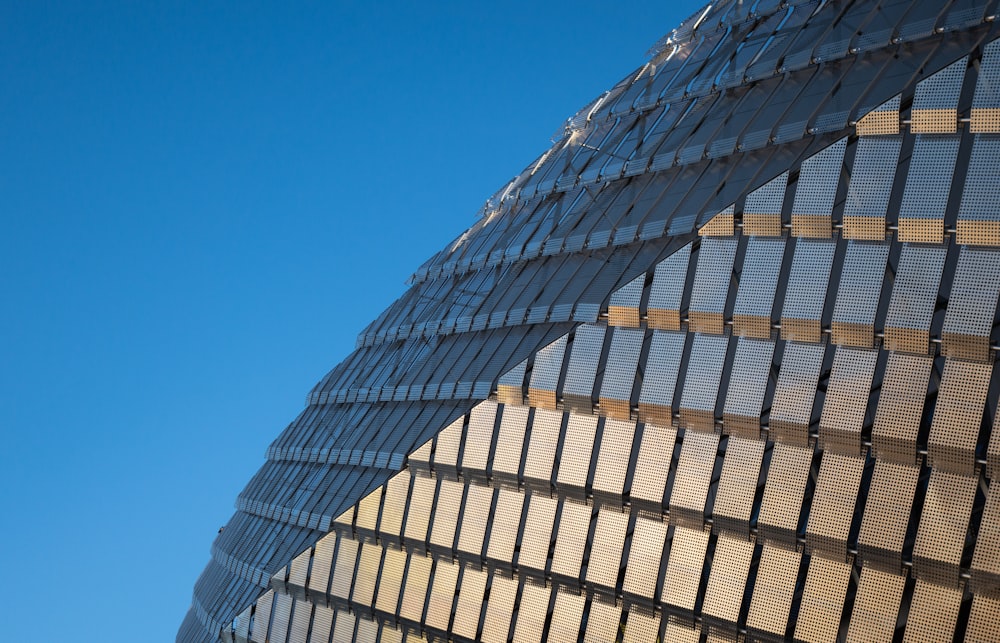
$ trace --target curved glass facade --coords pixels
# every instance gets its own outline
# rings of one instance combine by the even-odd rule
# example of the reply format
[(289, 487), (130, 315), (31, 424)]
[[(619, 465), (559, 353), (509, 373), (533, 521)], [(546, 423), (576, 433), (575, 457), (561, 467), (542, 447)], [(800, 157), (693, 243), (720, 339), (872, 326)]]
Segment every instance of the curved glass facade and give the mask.
[(410, 289), (359, 336), (356, 350), (308, 393), (307, 406), (269, 448), (266, 462), (237, 499), (237, 511), (215, 542), (177, 640), (289, 643), (445, 641), (994, 641), (1000, 638), (1000, 432), (992, 432), (1000, 390), (1000, 372), (994, 375), (1000, 278), (1000, 34), (994, 20), (998, 1), (755, 1), (710, 4), (654, 45), (648, 62), (569, 119), (552, 147), (485, 203), (479, 221), (415, 272)]

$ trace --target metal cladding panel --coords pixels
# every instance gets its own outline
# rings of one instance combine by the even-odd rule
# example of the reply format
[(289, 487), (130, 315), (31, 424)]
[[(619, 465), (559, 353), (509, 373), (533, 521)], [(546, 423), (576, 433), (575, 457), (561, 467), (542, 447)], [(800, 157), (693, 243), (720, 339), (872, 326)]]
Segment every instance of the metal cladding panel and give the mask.
[(564, 404), (585, 413), (591, 413), (593, 406), (593, 397), (595, 385), (595, 379), (606, 334), (606, 328), (584, 324), (577, 329), (572, 345), (570, 358), (566, 373), (566, 379), (563, 391)]
[[(522, 494), (504, 489), (500, 489), (497, 497), (495, 515), (501, 517), (500, 521), (494, 520), (486, 555), (491, 559), (511, 563), (513, 559), (516, 542), (518, 535), (516, 530), (509, 528), (511, 524), (520, 524), (525, 498)], [(505, 524), (506, 519), (510, 521), (510, 525)]]
[(886, 214), (901, 146), (901, 137), (863, 137), (858, 142), (853, 172), (850, 181), (844, 209), (843, 233), (845, 238), (863, 240), (884, 240), (886, 233)]
[(748, 194), (746, 198), (743, 215), (743, 233), (748, 235), (776, 237), (781, 235), (781, 229), (782, 225), (781, 214), (788, 178), (788, 172), (784, 172), (760, 188)]
[(638, 414), (641, 421), (669, 425), (674, 421), (672, 408), (685, 341), (685, 334), (681, 333), (654, 331), (644, 370), (645, 372), (640, 393)]
[(578, 640), (580, 632), (582, 619), (586, 604), (586, 596), (574, 594), (564, 591), (557, 591), (554, 603), (549, 629), (549, 640), (556, 641), (563, 640), (567, 641)]
[(987, 642), (996, 637), (996, 625), (1000, 620), (1000, 600), (995, 599), (980, 595), (973, 595), (972, 604), (967, 624), (966, 635), (966, 641)]
[(684, 381), (684, 386), (680, 403), (680, 426), (699, 431), (715, 431), (715, 410), (720, 382), (722, 376), (729, 338), (696, 334), (692, 346)]
[(907, 530), (920, 472), (919, 467), (876, 460), (858, 537), (858, 552), (864, 564), (895, 574), (903, 573), (903, 552)]
[(514, 640), (530, 643), (540, 643), (547, 615), (551, 590), (543, 585), (537, 585), (529, 582), (523, 585), (517, 619), (513, 634)]
[[(546, 571), (552, 537), (552, 532), (556, 522), (556, 514), (558, 507), (558, 501), (543, 495), (533, 494), (529, 499), (526, 519), (521, 538), (520, 552), (517, 565), (541, 571)], [(509, 531), (509, 526), (500, 521), (494, 521), (494, 533)]]
[(865, 464), (865, 458), (845, 456), (827, 452), (823, 456), (815, 489), (813, 495), (806, 534), (806, 550), (811, 554), (846, 562), (848, 558), (848, 539)]
[(536, 409), (533, 419), (526, 458), (524, 475), (526, 479), (534, 479), (548, 483), (552, 477), (553, 467), (563, 415), (556, 412)]
[(657, 640), (660, 628), (660, 614), (634, 605), (629, 611), (621, 643), (639, 643)]
[(586, 489), (590, 466), (591, 454), (594, 447), (598, 421), (597, 416), (590, 416), (570, 415), (567, 422), (563, 452), (571, 457), (563, 459), (560, 464), (557, 476), (557, 486), (562, 487), (573, 487), (577, 489)]
[(771, 338), (771, 317), (774, 298), (779, 278), (779, 274), (786, 245), (785, 241), (765, 238), (750, 238), (747, 244), (740, 281), (733, 312), (733, 332), (737, 335), (767, 339)]
[(1000, 132), (1000, 40), (995, 40), (983, 48), (983, 54), (979, 66), (977, 83), (970, 112), (970, 131), (974, 133)]
[(594, 474), (593, 487), (594, 493), (605, 493), (620, 497), (623, 493), (634, 438), (635, 426), (634, 422), (628, 422), (607, 418), (604, 424), (598, 455), (597, 465)]
[(771, 440), (804, 447), (808, 445), (808, 431), (811, 421), (818, 383), (824, 357), (826, 346), (821, 344), (810, 345), (787, 342), (784, 348), (784, 353), (771, 408), (770, 418)]
[[(476, 558), (481, 555), (485, 538), (487, 524), (494, 495), (493, 489), (476, 485), (469, 485), (457, 545), (458, 551), (466, 553)], [(517, 503), (516, 512), (509, 507), (504, 507), (509, 510), (508, 517), (519, 521), (521, 505)], [(518, 500), (522, 499), (520, 495), (516, 494)]]
[(886, 348), (893, 351), (927, 354), (930, 346), (930, 332), (947, 251), (946, 247), (918, 246), (904, 244), (898, 261), (892, 293), (885, 322), (884, 339)]
[(725, 432), (731, 435), (756, 439), (760, 437), (762, 411), (764, 399), (768, 384), (774, 349), (774, 342), (754, 340), (740, 337), (730, 371), (730, 380), (723, 413), (723, 417)]
[(838, 635), (843, 610), (853, 567), (849, 564), (827, 560), (814, 555), (810, 561), (800, 604), (800, 611), (796, 622), (795, 635), (796, 640), (812, 642), (835, 641)]
[(538, 352), (535, 357), (529, 388), (529, 400), (531, 405), (543, 408), (556, 409), (556, 389), (564, 358), (568, 337), (562, 336)]
[(703, 614), (714, 619), (733, 624), (738, 622), (749, 571), (754, 557), (754, 543), (720, 535), (717, 540), (704, 598)]
[(959, 136), (930, 136), (916, 135), (898, 218), (898, 240), (902, 242), (929, 243), (942, 243), (944, 239), (944, 220), (961, 140)]
[(588, 613), (587, 625), (584, 635), (584, 643), (604, 643), (615, 640), (620, 630), (621, 615), (621, 606), (596, 600), (591, 601)]
[(673, 534), (661, 598), (661, 602), (689, 611), (694, 611), (703, 569), (705, 555), (708, 545), (710, 533), (705, 531), (676, 527)]
[(791, 212), (792, 235), (796, 237), (830, 238), (832, 230), (831, 219), (847, 143), (847, 138), (842, 138), (833, 144), (803, 161), (801, 165)]
[(874, 325), (890, 248), (887, 243), (858, 243), (853, 241), (848, 243), (831, 322), (831, 341), (835, 344), (870, 348), (874, 346)]
[(437, 498), (433, 515), (429, 543), (444, 549), (451, 549), (453, 544), (461, 510), (464, 486), (452, 480), (442, 479), (439, 486)]
[(681, 330), (680, 313), (681, 304), (691, 253), (691, 244), (687, 244), (656, 265), (650, 292), (647, 311), (649, 327), (662, 330)]
[(670, 498), (670, 509), (672, 521), (690, 525), (700, 528), (704, 520), (705, 505), (715, 463), (719, 440), (719, 435), (712, 433), (701, 433), (687, 430), (684, 435), (673, 488)]
[(486, 400), (474, 406), (469, 415), (469, 420), (461, 466), (464, 471), (472, 470), (486, 472), (490, 458), (490, 451), (498, 407), (496, 403), (490, 400)]
[(492, 474), (507, 476), (516, 479), (519, 474), (529, 416), (529, 407), (505, 405), (503, 409), (498, 434), (496, 449), (492, 462)]
[(351, 591), (356, 561), (360, 544), (356, 541), (348, 538), (340, 537), (329, 592), (332, 597), (347, 601), (351, 595)]
[(981, 522), (970, 571), (971, 580), (970, 585), (974, 591), (1000, 600), (1000, 482), (991, 479), (988, 489), (986, 501), (983, 509)]
[(723, 314), (730, 283), (738, 243), (732, 239), (707, 238), (702, 240), (698, 255), (698, 261), (692, 288), (689, 312), (690, 324), (693, 330), (704, 333), (722, 334), (724, 325)]
[(934, 361), (931, 357), (890, 353), (882, 382), (882, 390), (876, 411), (872, 432), (872, 447), (879, 459), (912, 466), (917, 460), (917, 439), (928, 389), (928, 383)]
[(976, 478), (963, 476), (932, 470), (913, 550), (913, 572), (916, 577), (937, 584), (957, 587), (960, 582), (960, 565), (978, 482)]
[(836, 243), (829, 241), (804, 240), (797, 241), (790, 270), (781, 319), (781, 339), (816, 343), (821, 340), (821, 319), (835, 251)]
[[(586, 576), (587, 585), (599, 585), (614, 591), (617, 586), (621, 568), (622, 555), (629, 524), (629, 515), (618, 511), (601, 509), (598, 513), (593, 538), (590, 544), (590, 556)], [(555, 569), (555, 560), (552, 568)], [(557, 541), (557, 554), (559, 545)]]
[(391, 548), (386, 549), (381, 571), (379, 575), (378, 586), (375, 603), (375, 609), (386, 614), (395, 615), (398, 606), (403, 580), (408, 558), (406, 552)]
[(406, 539), (423, 543), (427, 539), (432, 507), (436, 490), (437, 480), (422, 476), (415, 476), (408, 506), (404, 531), (403, 535)]
[(987, 246), (1000, 246), (1000, 199), (995, 188), (1000, 180), (1000, 141), (995, 136), (985, 135), (977, 135), (972, 150), (958, 214), (956, 240), (960, 244)]
[(727, 443), (726, 450), (714, 503), (714, 513), (713, 532), (736, 535), (749, 540), (750, 534), (750, 523), (761, 465), (765, 447), (765, 442), (761, 440), (730, 437)]
[(631, 416), (631, 407), (630, 402), (636, 378), (636, 372), (645, 335), (644, 330), (617, 328), (613, 331), (610, 349), (607, 359), (607, 364), (599, 396), (602, 414), (628, 420)]
[(624, 287), (614, 292), (609, 300), (608, 324), (612, 326), (636, 327), (640, 326), (640, 316), (639, 307), (646, 279), (646, 275), (640, 275)]
[(518, 587), (517, 581), (495, 573), (492, 579), (480, 640), (486, 643), (506, 643), (511, 627)]
[(838, 347), (835, 353), (828, 386), (819, 424), (819, 444), (825, 451), (854, 456), (864, 455), (861, 436), (879, 351)]
[(634, 530), (624, 578), (623, 589), (625, 593), (650, 600), (654, 599), (667, 533), (668, 525), (661, 521), (640, 516), (636, 518)]
[(890, 574), (864, 565), (861, 570), (849, 627), (846, 640), (850, 643), (859, 643), (871, 641), (892, 641), (896, 629), (898, 614), (907, 578), (902, 575)]
[(777, 443), (774, 444), (758, 521), (760, 535), (768, 542), (791, 548), (796, 547), (796, 535), (813, 454), (812, 450)]
[(910, 605), (910, 610), (903, 639), (904, 643), (915, 643), (919, 641), (943, 641), (952, 640), (957, 622), (962, 600), (962, 591), (941, 586), (926, 582), (918, 578), (915, 587)]
[(927, 444), (928, 463), (937, 470), (970, 476), (977, 476), (977, 443), (992, 372), (992, 365), (958, 361), (949, 358), (945, 360), (938, 392), (938, 396)]
[(631, 491), (632, 499), (654, 503), (658, 509), (664, 495), (669, 472), (670, 461), (664, 456), (673, 452), (677, 432), (675, 428), (646, 423), (644, 427), (637, 457)]
[(958, 263), (955, 269), (948, 306), (941, 332), (941, 352), (950, 357), (985, 362), (990, 360), (990, 335), (1000, 293), (1000, 251), (974, 249), (962, 246), (959, 254)]
[(910, 131), (916, 133), (932, 133), (943, 134), (956, 132), (958, 124), (958, 102), (969, 58), (966, 56), (917, 83), (911, 110)]
[(409, 564), (407, 568), (399, 611), (400, 618), (414, 623), (420, 623), (423, 619), (424, 607), (427, 599), (434, 558), (418, 555), (411, 555), (409, 559)]
[[(589, 532), (593, 507), (570, 501), (563, 501), (559, 515), (558, 530), (556, 536), (556, 546), (553, 551), (551, 568), (552, 574), (558, 574), (570, 579), (575, 579), (579, 577)], [(529, 532), (529, 528), (526, 524), (525, 531), (525, 539)], [(539, 568), (545, 569), (543, 559)], [(547, 555), (548, 546), (544, 551)], [(533, 517), (529, 514), (529, 521)]]
[(428, 601), (426, 621), (427, 626), (443, 631), (447, 631), (450, 623), (460, 568), (458, 565), (440, 561), (435, 565), (433, 581)]
[(761, 632), (783, 637), (787, 627), (801, 556), (799, 552), (776, 548), (765, 544), (761, 555), (753, 594), (747, 619), (747, 628), (752, 632)]
[(489, 576), (487, 572), (467, 566), (462, 573), (452, 629), (455, 634), (471, 639), (476, 639), (487, 583)]

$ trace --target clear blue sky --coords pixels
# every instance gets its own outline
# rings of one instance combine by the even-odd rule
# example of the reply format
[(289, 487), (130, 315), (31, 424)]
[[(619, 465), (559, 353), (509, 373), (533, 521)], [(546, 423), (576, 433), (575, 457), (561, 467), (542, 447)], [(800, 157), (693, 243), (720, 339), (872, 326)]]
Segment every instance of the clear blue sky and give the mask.
[(472, 223), (484, 200), (542, 151), (563, 120), (642, 63), (647, 47), (698, 8), (694, 3), (525, 2), (511, 3), (177, 3), (41, 2), (11, 0), (0, 5), (0, 399), (2, 495), (0, 562), (5, 641), (172, 641), (218, 528), (230, 517), (236, 495), (262, 462), (266, 446), (301, 409), (308, 389), (351, 350), (357, 333), (404, 290), (404, 280), (421, 262)]

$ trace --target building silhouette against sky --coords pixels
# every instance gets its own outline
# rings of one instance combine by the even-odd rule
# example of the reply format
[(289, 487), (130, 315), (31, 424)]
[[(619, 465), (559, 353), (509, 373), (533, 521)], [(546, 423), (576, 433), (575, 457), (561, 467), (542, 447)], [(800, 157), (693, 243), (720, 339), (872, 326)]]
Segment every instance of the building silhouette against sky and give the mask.
[(178, 641), (294, 642), (439, 640), (592, 641), (771, 641), (994, 641), (1000, 639), (1000, 440), (992, 431), (1000, 386), (993, 372), (1000, 273), (1000, 42), (994, 20), (998, 0), (757, 2), (721, 2), (704, 8), (652, 47), (648, 62), (568, 119), (551, 148), (487, 201), (474, 225), (415, 271), (410, 289), (359, 335), (357, 349), (309, 392), (306, 407), (268, 449), (266, 462), (237, 499), (236, 512), (214, 543)]

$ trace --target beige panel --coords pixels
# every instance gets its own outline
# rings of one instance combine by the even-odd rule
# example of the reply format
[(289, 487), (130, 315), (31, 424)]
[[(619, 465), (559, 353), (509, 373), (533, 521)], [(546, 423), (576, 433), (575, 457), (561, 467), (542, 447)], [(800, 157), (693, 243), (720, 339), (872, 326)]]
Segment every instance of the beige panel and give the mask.
[(458, 462), (458, 456), (462, 438), (463, 427), (465, 420), (465, 416), (462, 416), (443, 429), (438, 435), (436, 441), (434, 457), (434, 468), (441, 468), (456, 469)]
[(561, 460), (557, 475), (557, 483), (561, 489), (566, 486), (576, 487), (580, 489), (585, 488), (589, 472), (591, 454), (595, 440), (598, 418), (594, 416), (585, 416), (570, 414), (568, 420), (564, 448), (564, 452), (574, 456), (570, 458), (565, 457)]
[(861, 136), (866, 136), (896, 134), (900, 133), (900, 94), (863, 115), (856, 123), (856, 135)]
[(918, 579), (910, 605), (910, 609), (903, 639), (904, 643), (925, 643), (931, 641), (952, 641), (963, 594), (961, 590), (947, 588)]
[(356, 621), (356, 617), (353, 613), (342, 610), (338, 610), (336, 614), (333, 637), (333, 643), (352, 643), (354, 639), (354, 632)]
[[(481, 556), (494, 490), (474, 484), (469, 484), (461, 528), (458, 539), (458, 550), (476, 557)], [(510, 512), (507, 516), (516, 523), (520, 518), (522, 495), (514, 493), (512, 500), (516, 497), (516, 507), (511, 507)]]
[(479, 569), (468, 567), (463, 570), (455, 612), (452, 630), (455, 634), (472, 639), (476, 638), (486, 585), (489, 577), (487, 573)]
[(386, 492), (383, 499), (379, 531), (384, 536), (397, 539), (400, 537), (409, 488), (411, 475), (409, 470), (404, 470), (390, 478), (386, 485)]
[(333, 622), (335, 611), (331, 608), (320, 605), (315, 607), (312, 623), (312, 628), (309, 640), (310, 643), (327, 643), (330, 639), (333, 627)]
[[(558, 502), (557, 500), (536, 494), (530, 496), (518, 561), (518, 565), (522, 567), (528, 567), (541, 571), (545, 571)], [(504, 520), (494, 520), (493, 537), (499, 532), (509, 532), (513, 531)], [(492, 556), (493, 539), (491, 535), (490, 551)], [(497, 516), (501, 515), (498, 507)]]
[(620, 630), (621, 612), (620, 606), (593, 599), (590, 605), (587, 627), (584, 636), (584, 643), (606, 643), (616, 640)]
[(274, 590), (269, 590), (258, 599), (256, 605), (253, 616), (254, 620), (251, 639), (255, 643), (266, 643), (266, 639), (271, 616), (274, 597)]
[(685, 432), (670, 499), (670, 513), (672, 522), (700, 528), (704, 522), (705, 505), (715, 463), (718, 448), (719, 436), (713, 433), (701, 433), (689, 430)]
[(541, 481), (547, 485), (551, 479), (555, 455), (558, 443), (561, 424), (563, 417), (562, 413), (540, 409), (536, 409), (533, 419), (524, 472), (525, 478)]
[(431, 511), (436, 490), (436, 479), (418, 475), (414, 480), (406, 518), (404, 535), (406, 539), (423, 544), (427, 538)]
[(788, 548), (796, 548), (796, 533), (813, 454), (812, 450), (789, 446), (778, 443), (774, 445), (758, 520), (760, 534), (766, 541)]
[(810, 560), (795, 629), (795, 639), (809, 643), (832, 643), (836, 642), (849, 582), (851, 578), (852, 566), (848, 564), (830, 561), (818, 556), (812, 556)]
[(966, 643), (996, 643), (1000, 638), (1000, 600), (979, 595), (973, 595), (972, 604), (967, 626), (965, 639)]
[(451, 617), (460, 568), (457, 565), (444, 560), (438, 560), (434, 570), (434, 577), (427, 608), (426, 625), (443, 631), (447, 631)]
[(503, 409), (495, 453), (492, 463), (493, 474), (516, 479), (519, 472), (529, 412), (527, 407), (507, 405)]
[(429, 468), (431, 459), (431, 454), (433, 442), (432, 438), (416, 449), (407, 456), (407, 464), (413, 467)]
[(351, 595), (351, 602), (366, 607), (371, 607), (374, 599), (375, 584), (378, 578), (383, 550), (381, 546), (367, 542), (362, 545), (353, 591)]
[(525, 643), (540, 643), (548, 611), (550, 591), (546, 586), (527, 582), (523, 586), (517, 618), (513, 635), (513, 640)]
[[(434, 560), (430, 557), (415, 554), (410, 557), (409, 565), (406, 571), (405, 581), (399, 613), (400, 618), (419, 624), (422, 620), (425, 602), (428, 593), (431, 573)], [(448, 562), (442, 561), (442, 566), (451, 566)]]
[(367, 531), (373, 534), (376, 531), (384, 486), (381, 486), (376, 489), (364, 497), (358, 504), (358, 508), (356, 522), (356, 528), (360, 531)]
[(482, 633), (480, 640), (486, 643), (506, 643), (511, 625), (511, 621), (518, 590), (517, 580), (494, 574), (490, 591), (490, 597), (487, 604)]
[[(517, 535), (517, 530), (511, 527), (520, 523), (521, 515), (525, 498), (522, 494), (505, 489), (500, 489), (497, 500), (495, 515), (502, 518), (498, 521), (494, 518), (494, 527), (491, 531), (487, 552), (489, 558), (508, 563), (512, 562)], [(462, 540), (460, 535), (460, 549), (462, 546)], [(469, 545), (470, 549), (474, 547), (470, 541)], [(470, 498), (472, 488), (470, 486)], [(465, 528), (463, 524), (463, 533)]]
[[(588, 585), (597, 584), (612, 589), (616, 588), (621, 566), (622, 556), (629, 520), (628, 514), (602, 509), (598, 513), (594, 536), (591, 546), (589, 563), (586, 578)], [(557, 541), (557, 549), (562, 545)]]
[(586, 597), (560, 590), (556, 595), (549, 631), (549, 640), (554, 642), (559, 641), (578, 641), (581, 625), (582, 617), (586, 604)]
[(529, 404), (534, 407), (554, 410), (556, 406), (556, 387), (561, 371), (569, 335), (564, 335), (536, 353), (528, 394)]
[(726, 533), (746, 539), (750, 537), (750, 522), (765, 445), (762, 440), (752, 440), (730, 437), (728, 441), (715, 499), (713, 511), (714, 516), (713, 529), (716, 533)]
[(855, 506), (866, 459), (859, 457), (842, 456), (832, 453), (824, 453), (821, 463), (817, 482), (813, 495), (806, 533), (806, 549), (810, 553), (845, 562), (848, 560), (847, 542), (855, 510)]
[(602, 492), (618, 496), (622, 495), (634, 438), (635, 423), (625, 421), (606, 418), (603, 431), (593, 483), (593, 489), (595, 493)]
[(773, 547), (765, 544), (761, 556), (747, 620), (747, 627), (751, 632), (758, 631), (783, 636), (786, 629), (801, 558), (801, 553)]
[(330, 586), (330, 595), (347, 602), (350, 596), (356, 561), (359, 548), (359, 542), (341, 536), (339, 543)]
[(733, 624), (737, 623), (744, 594), (748, 574), (753, 557), (754, 547), (753, 543), (720, 535), (717, 540), (706, 589), (702, 610), (704, 615)]
[(676, 428), (647, 423), (644, 427), (630, 493), (634, 500), (640, 500), (655, 504), (658, 508), (661, 505), (669, 472), (670, 461), (676, 438)]
[(859, 554), (864, 565), (871, 566), (892, 573), (902, 573), (902, 552), (920, 471), (918, 466), (902, 465), (876, 460), (858, 539)]
[(357, 631), (354, 639), (354, 643), (376, 643), (379, 633), (380, 628), (378, 623), (372, 620), (365, 618), (359, 618), (357, 625)]
[(649, 328), (677, 331), (681, 329), (680, 314), (680, 306), (685, 286), (692, 245), (689, 243), (658, 264), (655, 269), (653, 282), (650, 291), (647, 313)]
[(855, 596), (853, 610), (847, 636), (847, 643), (873, 643), (880, 642), (891, 643), (896, 627), (899, 608), (906, 582), (905, 576), (896, 575), (863, 566)]
[(289, 571), (287, 583), (288, 587), (288, 592), (297, 598), (305, 598), (305, 590), (310, 564), (312, 557), (312, 549), (307, 549), (293, 559), (289, 567)]
[(394, 615), (397, 610), (403, 578), (407, 561), (407, 554), (403, 551), (391, 547), (386, 550), (378, 585), (375, 608), (385, 614)]
[(735, 206), (731, 205), (714, 216), (698, 229), (699, 236), (708, 237), (730, 237), (735, 234), (734, 217)]
[(658, 640), (660, 626), (660, 615), (654, 612), (637, 606), (632, 606), (629, 611), (621, 643), (645, 643)]
[[(966, 246), (960, 249), (957, 265), (954, 270), (948, 304), (941, 330), (941, 353), (949, 357), (987, 363), (992, 359), (990, 337), (1000, 292), (1000, 251), (993, 249), (977, 249)], [(1000, 222), (994, 222), (998, 232), (1000, 232)], [(996, 242), (1000, 245), (1000, 233)]]
[[(575, 580), (579, 577), (591, 521), (592, 507), (567, 500), (562, 503), (562, 508), (552, 561), (552, 573), (561, 575)], [(525, 538), (528, 533), (527, 525), (525, 531)], [(591, 567), (595, 563), (592, 558)], [(531, 516), (529, 511), (529, 521)], [(522, 552), (524, 547), (522, 543)]]
[(609, 326), (616, 326), (638, 328), (640, 324), (639, 306), (647, 275), (642, 274), (612, 294), (609, 301), (608, 320)]
[(287, 639), (288, 629), (292, 606), (294, 601), (292, 597), (286, 594), (277, 593), (274, 599), (274, 608), (270, 625), (270, 634), (268, 637), (268, 643), (286, 643)]
[(717, 403), (719, 387), (727, 350), (729, 338), (696, 334), (690, 352), (679, 409), (679, 425), (684, 428), (708, 432), (715, 431), (715, 408)]
[(710, 533), (705, 531), (675, 527), (669, 554), (663, 588), (660, 601), (693, 613), (699, 589)]
[(976, 476), (976, 448), (993, 365), (960, 361), (948, 358), (944, 365), (928, 441), (928, 462), (933, 468), (961, 475)]
[(879, 459), (905, 465), (918, 464), (917, 449), (917, 439), (927, 393), (929, 377), (933, 366), (933, 358), (929, 357), (890, 353), (883, 376), (882, 385), (872, 431), (872, 447)]
[(461, 508), (464, 485), (451, 480), (442, 479), (439, 486), (437, 501), (434, 511), (430, 540), (430, 544), (443, 548), (451, 549), (453, 545)]
[(527, 358), (512, 369), (499, 377), (497, 388), (497, 401), (503, 404), (520, 405), (524, 403), (524, 397), (523, 388), (528, 360)]
[[(699, 643), (701, 633), (700, 629), (696, 627), (692, 628), (690, 624), (684, 623), (677, 619), (669, 618), (665, 629), (664, 640), (673, 643)], [(713, 641), (710, 635), (708, 641)]]
[(1000, 482), (992, 480), (989, 486), (971, 566), (971, 588), (975, 592), (989, 595), (1000, 600)]
[(694, 280), (691, 289), (689, 308), (689, 324), (692, 331), (720, 335), (724, 329), (723, 314), (732, 275), (733, 265), (738, 244), (737, 239), (704, 238), (701, 243)]
[(913, 570), (916, 577), (924, 580), (954, 587), (958, 585), (961, 559), (978, 483), (976, 478), (960, 476), (932, 470), (925, 498), (913, 551)]
[(756, 439), (761, 438), (761, 420), (763, 403), (769, 379), (775, 343), (766, 340), (762, 341), (741, 337), (738, 341), (736, 352), (729, 373), (729, 384), (723, 412), (725, 432), (730, 435)]
[(624, 592), (652, 600), (654, 596), (667, 534), (667, 524), (658, 520), (638, 516), (636, 520), (623, 585)]
[(312, 569), (309, 579), (308, 588), (312, 596), (322, 596), (326, 593), (330, 580), (338, 534), (332, 533), (326, 535), (317, 542), (314, 555)]
[(825, 345), (819, 344), (813, 345), (788, 342), (785, 346), (769, 419), (770, 439), (776, 441), (802, 447), (809, 446), (809, 426), (811, 421), (820, 372), (825, 352)]
[(687, 333), (679, 333), (654, 331), (645, 367), (638, 404), (638, 417), (641, 422), (651, 422), (669, 427), (673, 422), (673, 401), (676, 395), (676, 386)]
[(462, 467), (463, 471), (485, 472), (488, 464), (498, 405), (490, 400), (486, 400), (474, 406), (470, 412), (462, 459)]
[(860, 456), (865, 452), (860, 440), (879, 351), (848, 348), (841, 346), (836, 349), (819, 425), (819, 444), (826, 451), (851, 456)]

